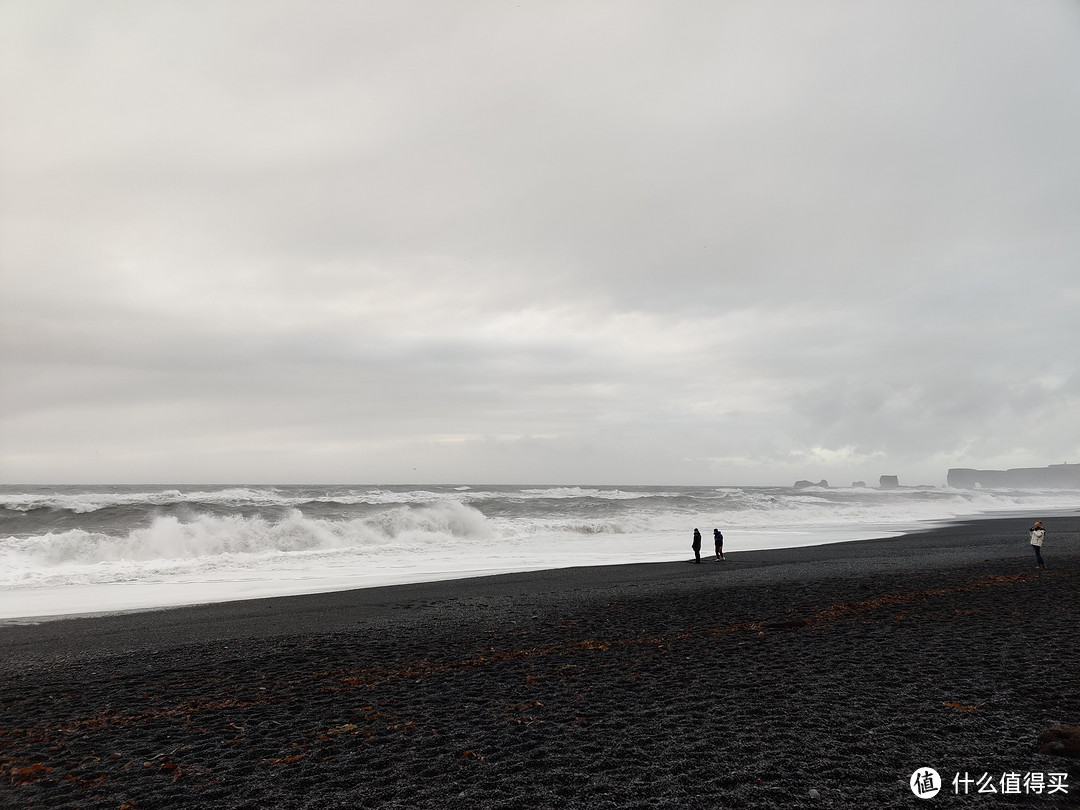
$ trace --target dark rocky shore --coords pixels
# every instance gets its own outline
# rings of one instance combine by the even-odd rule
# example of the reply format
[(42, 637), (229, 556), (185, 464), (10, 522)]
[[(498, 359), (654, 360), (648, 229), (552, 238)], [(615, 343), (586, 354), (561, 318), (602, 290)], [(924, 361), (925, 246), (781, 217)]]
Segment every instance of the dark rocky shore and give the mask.
[[(1028, 516), (967, 523), (900, 538), (784, 551), (739, 553), (732, 536), (728, 563), (670, 563), (578, 569), (0, 627), (0, 806), (53, 808), (350, 808), (965, 807), (994, 802), (1045, 807), (1080, 806), (1080, 762), (1036, 751), (1038, 735), (1047, 728), (1080, 724), (1080, 518), (1043, 516), (1047, 523), (1046, 571), (1036, 571), (1027, 540)], [(1008, 773), (1039, 774), (1069, 791), (1002, 793), (1001, 778)], [(946, 783), (937, 797), (923, 802), (908, 787), (914, 770), (935, 767)], [(957, 773), (971, 777), (968, 795), (957, 795), (951, 781)], [(992, 776), (998, 794), (977, 794), (982, 775)]]

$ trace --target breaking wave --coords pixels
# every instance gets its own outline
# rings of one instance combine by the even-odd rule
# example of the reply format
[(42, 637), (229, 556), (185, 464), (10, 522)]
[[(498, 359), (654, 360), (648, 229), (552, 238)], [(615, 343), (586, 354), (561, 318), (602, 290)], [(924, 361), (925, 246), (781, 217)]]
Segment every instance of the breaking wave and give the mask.
[(866, 488), (715, 487), (309, 486), (14, 487), (0, 486), (0, 616), (37, 615), (46, 610), (85, 609), (87, 586), (137, 585), (142, 604), (158, 604), (164, 588), (212, 588), (212, 599), (237, 598), (238, 583), (261, 583), (266, 592), (310, 592), (326, 582), (344, 588), (502, 571), (676, 559), (687, 551), (691, 529), (722, 528), (731, 547), (744, 550), (886, 536), (970, 516), (1076, 509), (1075, 491), (974, 490), (920, 487), (886, 490)]
[(344, 521), (312, 519), (293, 509), (284, 519), (273, 521), (261, 517), (227, 516), (203, 516), (186, 523), (173, 516), (156, 518), (148, 528), (136, 528), (121, 536), (76, 529), (30, 537), (10, 537), (0, 542), (0, 565), (6, 573), (25, 572), (41, 566), (86, 565), (114, 562), (189, 559), (228, 555), (232, 557), (362, 548), (407, 548), (439, 543), (458, 543), (491, 539), (493, 532), (486, 519), (478, 510), (455, 502), (444, 502), (429, 506), (393, 508), (373, 516)]

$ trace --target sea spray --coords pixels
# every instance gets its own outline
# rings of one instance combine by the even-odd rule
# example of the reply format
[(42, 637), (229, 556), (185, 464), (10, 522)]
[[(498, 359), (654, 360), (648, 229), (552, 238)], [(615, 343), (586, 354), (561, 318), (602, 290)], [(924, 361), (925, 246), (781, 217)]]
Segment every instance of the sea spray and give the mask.
[(335, 589), (557, 567), (681, 559), (688, 555), (691, 529), (723, 529), (728, 551), (813, 544), (892, 535), (966, 516), (1074, 508), (1075, 492), (909, 488), (889, 491), (863, 488), (705, 487), (312, 486), (0, 487), (0, 617), (112, 609)]
[(483, 513), (459, 503), (449, 502), (418, 507), (395, 507), (369, 517), (338, 521), (308, 518), (298, 509), (291, 509), (284, 518), (274, 521), (259, 517), (201, 515), (185, 522), (174, 516), (157, 516), (147, 528), (134, 528), (122, 537), (76, 529), (63, 532), (21, 537), (9, 536), (0, 543), (0, 564), (8, 571), (30, 568), (120, 561), (141, 561), (214, 557), (226, 554), (253, 555), (393, 545), (405, 547), (432, 542), (457, 542), (493, 537)]

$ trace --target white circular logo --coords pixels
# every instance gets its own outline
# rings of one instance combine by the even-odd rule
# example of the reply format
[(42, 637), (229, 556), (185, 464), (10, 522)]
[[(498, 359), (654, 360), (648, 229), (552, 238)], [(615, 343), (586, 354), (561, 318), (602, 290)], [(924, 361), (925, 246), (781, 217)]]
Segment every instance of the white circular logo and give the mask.
[(923, 799), (928, 799), (937, 795), (941, 788), (941, 779), (937, 771), (932, 768), (918, 768), (911, 776), (909, 784), (914, 795)]

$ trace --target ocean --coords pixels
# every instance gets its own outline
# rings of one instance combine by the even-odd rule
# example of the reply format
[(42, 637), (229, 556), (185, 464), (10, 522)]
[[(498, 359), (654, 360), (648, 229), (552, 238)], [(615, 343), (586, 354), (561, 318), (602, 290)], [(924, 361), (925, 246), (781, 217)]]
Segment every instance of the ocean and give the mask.
[(961, 490), (945, 488), (693, 487), (460, 486), (26, 486), (0, 485), (0, 619), (9, 620), (162, 607), (566, 567), (688, 559), (693, 528), (702, 530), (704, 554), (712, 553), (712, 529), (719, 528), (725, 535), (725, 553), (887, 537), (968, 517), (1076, 509), (1078, 493), (1052, 490)]

